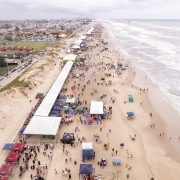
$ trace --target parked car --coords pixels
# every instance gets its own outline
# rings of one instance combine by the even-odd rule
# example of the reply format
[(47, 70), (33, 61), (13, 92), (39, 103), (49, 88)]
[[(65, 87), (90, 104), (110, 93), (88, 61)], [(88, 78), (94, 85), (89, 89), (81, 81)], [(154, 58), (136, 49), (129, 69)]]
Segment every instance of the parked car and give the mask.
[(0, 81), (3, 80), (4, 77), (2, 76), (0, 76)]
[(8, 73), (6, 73), (5, 72), (4, 77), (7, 77), (8, 75)]

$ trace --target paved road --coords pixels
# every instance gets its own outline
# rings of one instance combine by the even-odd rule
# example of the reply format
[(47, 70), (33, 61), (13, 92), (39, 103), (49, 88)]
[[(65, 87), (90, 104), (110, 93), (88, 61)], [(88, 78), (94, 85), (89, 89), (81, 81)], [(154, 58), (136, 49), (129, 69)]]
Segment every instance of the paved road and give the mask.
[(46, 53), (42, 56), (38, 56), (37, 58), (33, 58), (32, 64), (31, 64), (24, 69), (22, 69), (19, 73), (17, 70), (10, 74), (9, 76), (5, 77), (4, 78), (4, 79), (0, 81), (0, 89), (7, 85), (8, 84), (21, 74), (25, 69), (29, 67), (38, 60), (42, 57), (46, 55), (48, 53)]

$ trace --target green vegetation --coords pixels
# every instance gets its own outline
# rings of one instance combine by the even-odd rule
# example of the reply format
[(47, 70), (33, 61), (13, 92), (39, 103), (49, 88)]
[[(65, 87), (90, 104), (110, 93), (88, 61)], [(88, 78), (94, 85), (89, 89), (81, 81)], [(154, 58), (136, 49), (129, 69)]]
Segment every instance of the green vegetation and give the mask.
[(0, 56), (0, 67), (4, 67), (8, 65), (7, 64), (4, 57)]
[(43, 50), (48, 47), (55, 47), (61, 44), (58, 42), (42, 42), (28, 41), (24, 42), (18, 41), (20, 42), (16, 42), (6, 45), (8, 46), (12, 46), (10, 47), (15, 46), (29, 46), (33, 48), (35, 50)]
[(0, 92), (2, 92), (10, 89), (14, 87), (30, 87), (28, 82), (22, 81), (24, 80), (20, 81), (20, 77), (22, 76), (19, 76), (7, 85), (0, 89)]
[[(5, 67), (0, 67), (0, 76), (2, 76), (6, 73), (8, 72), (8, 67), (7, 66)], [(9, 70), (10, 70), (15, 67), (17, 66), (12, 65), (14, 66), (9, 66)]]

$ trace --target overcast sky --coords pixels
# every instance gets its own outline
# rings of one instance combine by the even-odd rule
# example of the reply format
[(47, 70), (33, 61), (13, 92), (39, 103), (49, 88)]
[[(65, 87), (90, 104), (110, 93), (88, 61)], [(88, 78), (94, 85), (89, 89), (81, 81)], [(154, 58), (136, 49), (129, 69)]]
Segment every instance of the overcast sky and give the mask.
[(74, 17), (89, 17), (97, 19), (109, 19), (113, 18), (120, 19), (180, 19), (180, 0), (0, 0), (0, 20), (23, 19), (54, 19)]

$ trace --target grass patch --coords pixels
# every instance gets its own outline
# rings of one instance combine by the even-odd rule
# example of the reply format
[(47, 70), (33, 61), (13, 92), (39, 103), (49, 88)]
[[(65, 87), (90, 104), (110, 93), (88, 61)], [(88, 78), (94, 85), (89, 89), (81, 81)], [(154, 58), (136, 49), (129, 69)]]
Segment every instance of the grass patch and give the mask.
[(18, 76), (18, 77), (8, 84), (2, 88), (1, 87), (0, 92), (2, 92), (8, 90), (12, 88), (19, 87), (29, 87), (29, 83), (23, 80), (20, 81), (20, 77), (22, 76)]
[(15, 46), (29, 46), (33, 48), (35, 50), (43, 50), (48, 47), (57, 47), (62, 44), (58, 43), (60, 42), (38, 42), (30, 41), (24, 42), (18, 41), (20, 42), (16, 42), (6, 45), (8, 46), (12, 46), (10, 47)]

